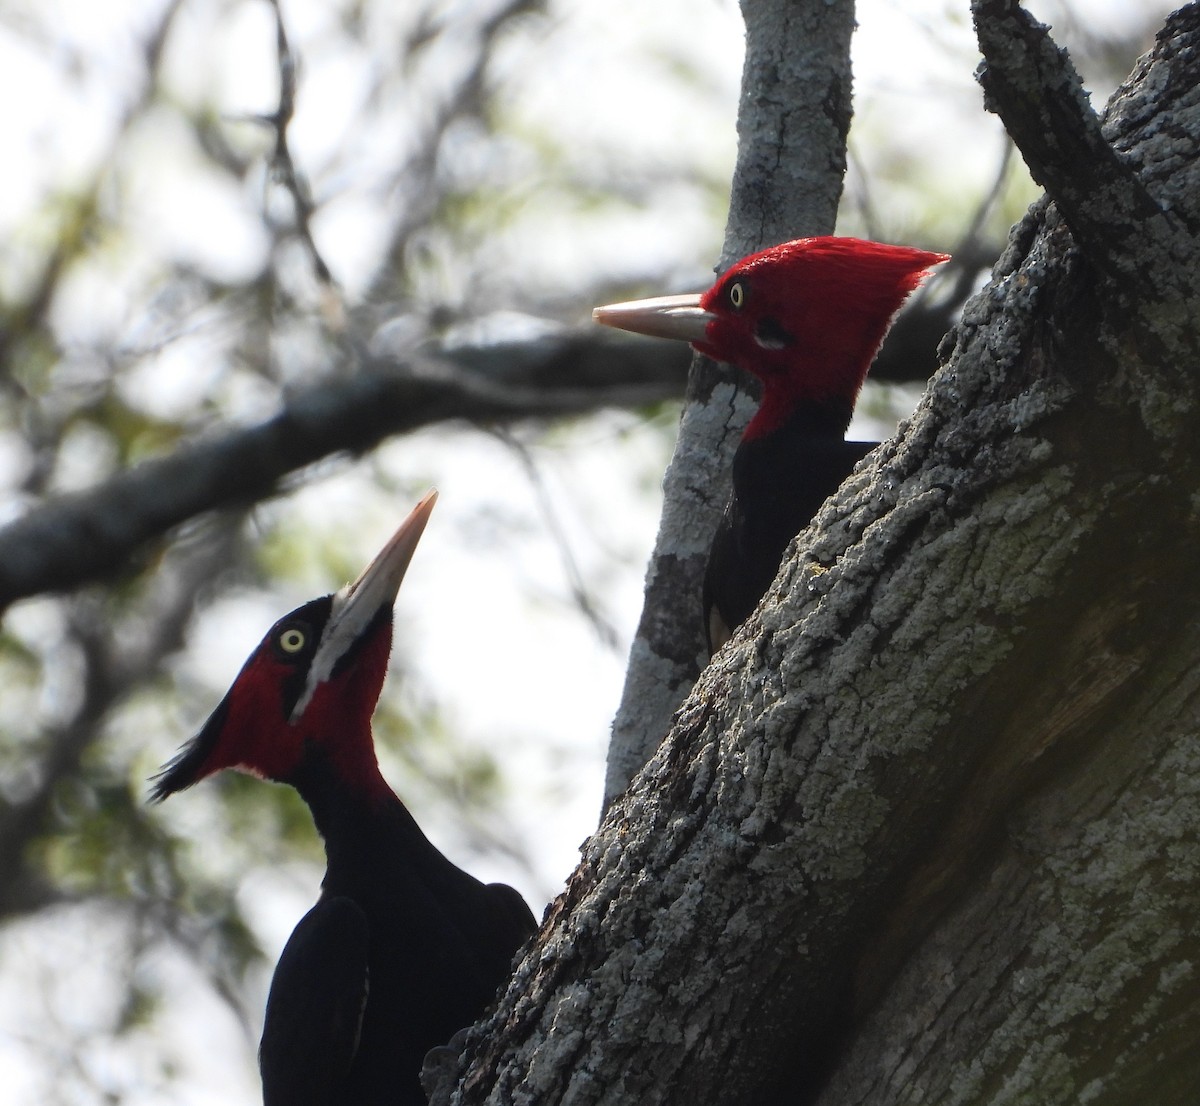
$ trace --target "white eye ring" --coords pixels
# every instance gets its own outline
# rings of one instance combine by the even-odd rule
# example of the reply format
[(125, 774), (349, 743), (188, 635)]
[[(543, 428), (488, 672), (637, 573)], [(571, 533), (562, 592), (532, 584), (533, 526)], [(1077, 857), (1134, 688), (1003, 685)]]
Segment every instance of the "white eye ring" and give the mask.
[(307, 640), (304, 632), (298, 628), (292, 627), (281, 632), (278, 639), (279, 646), (285, 653), (292, 654), (298, 653), (304, 649)]
[(728, 294), (730, 304), (735, 309), (740, 310), (743, 306), (745, 302), (745, 290), (741, 282), (735, 282), (729, 287)]

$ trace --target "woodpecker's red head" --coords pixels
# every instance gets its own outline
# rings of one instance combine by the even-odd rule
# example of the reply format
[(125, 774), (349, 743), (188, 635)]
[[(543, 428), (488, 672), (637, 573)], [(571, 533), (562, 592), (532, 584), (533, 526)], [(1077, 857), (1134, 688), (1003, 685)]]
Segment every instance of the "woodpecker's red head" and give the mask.
[(735, 263), (706, 293), (636, 301), (596, 308), (592, 315), (600, 323), (640, 333), (689, 341), (698, 351), (756, 375), (764, 384), (762, 403), (746, 437), (776, 429), (800, 403), (838, 404), (850, 413), (869, 367), (898, 308), (935, 265), (948, 259), (948, 255), (848, 238), (827, 236), (795, 240), (755, 253)]
[(151, 797), (158, 801), (222, 769), (235, 768), (276, 781), (294, 783), (305, 762), (319, 754), (326, 768), (367, 791), (383, 785), (375, 757), (370, 721), (384, 681), (392, 638), (392, 609), (399, 587), (436, 501), (436, 491), (425, 496), (358, 579), (337, 593), (308, 602), (278, 621), (248, 659), (226, 695), (201, 730), (155, 778)]

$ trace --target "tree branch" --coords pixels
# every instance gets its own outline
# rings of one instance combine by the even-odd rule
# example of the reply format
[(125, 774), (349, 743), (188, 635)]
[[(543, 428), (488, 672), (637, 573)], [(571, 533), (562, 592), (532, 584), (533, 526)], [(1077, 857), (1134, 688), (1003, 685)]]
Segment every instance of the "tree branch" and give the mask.
[[(1122, 309), (1135, 317), (1139, 333), (1132, 345), (1162, 344), (1162, 354), (1152, 357), (1156, 371), (1140, 381), (1136, 396), (1151, 429), (1161, 429), (1164, 441), (1181, 441), (1173, 412), (1175, 394), (1192, 386), (1187, 356), (1200, 328), (1190, 276), (1200, 265), (1199, 222), (1191, 200), (1200, 184), (1200, 142), (1187, 121), (1174, 119), (1187, 105), (1165, 105), (1151, 92), (1169, 78), (1179, 87), (1200, 85), (1200, 56), (1179, 45), (1188, 41), (1197, 10), (1193, 3), (1173, 14), (1159, 34), (1155, 50), (1144, 58), (1107, 106), (1102, 127), (1068, 58), (1015, 0), (974, 0), (973, 11), (985, 61), (980, 76), (990, 108), (998, 112), (1029, 165), (1063, 215), (1079, 248), (1098, 272), (1113, 282)], [(1141, 360), (1115, 348), (1112, 355), (1129, 358), (1128, 371), (1137, 377)]]
[[(1168, 316), (1145, 347), (1137, 342), (1154, 306), (1129, 312), (1076, 249), (1057, 207), (1039, 203), (1014, 234), (989, 286), (969, 304), (945, 364), (913, 419), (848, 481), (796, 543), (766, 601), (702, 675), (659, 751), (613, 805), (490, 1020), (471, 1033), (453, 1103), (667, 1104), (808, 1101), (834, 1067), (825, 1103), (1182, 1101), (1198, 1077), (1200, 853), (1192, 809), (1200, 775), (1195, 712), (1200, 699), (1200, 583), (1194, 570), (1200, 487), (1200, 378), (1174, 389), (1171, 419), (1136, 398), (1142, 386), (1174, 380), (1174, 354), (1195, 365)], [(1196, 148), (1200, 119), (1190, 67), (1200, 52), (1200, 10), (1194, 5), (1127, 95), (1172, 116), (1171, 145)], [(1130, 125), (1119, 135), (1135, 165), (1158, 166), (1162, 134)], [(1200, 189), (1181, 195), (1180, 239), (1159, 263), (1191, 255)], [(1181, 267), (1166, 280), (1200, 299), (1200, 269)]]
[(274, 147), (270, 162), (271, 176), (283, 186), (292, 199), (296, 232), (311, 260), (316, 278), (327, 290), (336, 290), (336, 282), (316, 243), (312, 230), (312, 217), (316, 209), (311, 196), (307, 180), (297, 168), (289, 145), (288, 132), (295, 110), (297, 60), (290, 46), (282, 11), (278, 0), (271, 0), (275, 18), (277, 63), (280, 86), (278, 107), (266, 119), (274, 133)]
[(278, 414), (258, 425), (184, 446), (174, 453), (120, 473), (98, 487), (46, 502), (0, 531), (0, 611), (15, 601), (41, 592), (68, 589), (118, 571), (149, 542), (200, 513), (231, 506), (244, 507), (276, 494), (284, 477), (335, 453), (363, 454), (390, 436), (446, 420), (487, 423), (575, 416), (610, 406), (633, 407), (675, 398), (681, 389), (680, 367), (647, 356), (649, 345), (635, 340), (583, 339), (568, 333), (534, 342), (456, 351), (463, 361), (488, 362), (488, 372), (459, 369), (447, 359), (414, 359), (405, 364), (371, 358), (352, 376), (311, 386), (286, 398)]
[(1178, 243), (1174, 216), (1157, 201), (1132, 167), (1108, 141), (1069, 56), (1052, 41), (1048, 29), (1025, 11), (1017, 0), (973, 0), (972, 9), (983, 59), (977, 75), (985, 93), (985, 107), (999, 115), (1023, 156), (1032, 176), (1057, 202), (1078, 243), (1093, 264), (1137, 300), (1149, 274), (1136, 260), (1148, 239), (1165, 247), (1171, 241)]
[[(738, 123), (739, 147), (720, 268), (763, 246), (797, 237), (833, 232), (842, 187), (851, 104), (850, 40), (854, 24), (854, 4), (848, 0), (819, 4), (798, 4), (791, 0), (742, 0), (747, 35)], [(735, 370), (698, 355), (694, 361), (674, 456), (664, 478), (664, 514), (647, 573), (644, 605), (610, 742), (605, 785), (605, 803), (619, 794), (666, 733), (672, 714), (698, 674), (705, 650), (698, 602), (709, 540), (728, 494), (731, 457), (753, 407)]]

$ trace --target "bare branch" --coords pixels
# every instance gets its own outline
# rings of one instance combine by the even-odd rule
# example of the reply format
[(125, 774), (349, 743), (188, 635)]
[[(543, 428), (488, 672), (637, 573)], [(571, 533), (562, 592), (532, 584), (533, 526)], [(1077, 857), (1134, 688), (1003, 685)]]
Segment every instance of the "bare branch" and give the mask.
[[(482, 19), (469, 43), (459, 43), (471, 53), (452, 92), (433, 107), (416, 142), (414, 151), (392, 175), (396, 190), (404, 197), (387, 251), (387, 262), (381, 266), (364, 299), (369, 300), (381, 292), (381, 284), (407, 268), (406, 254), (417, 233), (432, 222), (445, 191), (435, 186), (443, 140), (454, 124), (465, 119), (482, 119), (487, 112), (487, 70), (495, 53), (494, 45), (506, 28), (516, 20), (545, 10), (545, 0), (502, 0), (495, 10)], [(423, 21), (409, 41), (410, 59), (446, 30)], [(455, 31), (461, 35), (462, 26), (460, 22), (453, 24)]]
[(592, 627), (599, 641), (608, 649), (615, 650), (620, 637), (611, 623), (598, 608), (572, 550), (567, 536), (538, 465), (528, 447), (504, 428), (498, 427), (495, 432), (501, 441), (511, 450), (524, 472), (534, 493), (539, 511), (558, 553), (575, 605)]
[[(575, 373), (580, 342), (567, 334), (556, 340), (496, 347), (490, 356), (490, 372), (463, 371), (446, 360), (414, 360), (404, 365), (370, 358), (352, 376), (312, 386), (287, 397), (278, 415), (256, 426), (224, 433), (121, 473), (99, 487), (48, 502), (0, 531), (0, 609), (29, 595), (74, 587), (118, 570), (145, 544), (200, 513), (230, 506), (244, 507), (278, 493), (283, 478), (334, 453), (363, 454), (390, 436), (449, 419), (483, 423), (575, 416), (608, 407), (635, 407), (674, 398), (682, 388), (678, 376), (649, 375), (652, 362), (644, 359), (634, 341), (611, 347), (603, 374), (592, 357)], [(612, 356), (612, 349), (625, 349), (628, 355)], [(595, 352), (591, 339), (582, 346)]]
[(1172, 240), (1174, 218), (1153, 198), (1145, 184), (1109, 143), (1069, 56), (1054, 43), (1047, 27), (1037, 22), (1016, 0), (975, 0), (972, 6), (979, 43), (985, 59), (977, 74), (985, 92), (985, 107), (999, 115), (1023, 155), (1031, 173), (1057, 203), (1086, 256), (1101, 271), (1121, 284), (1141, 282), (1145, 276), (1133, 260), (1149, 234), (1165, 242)]
[[(969, 304), (949, 358), (913, 419), (843, 486), (794, 545), (767, 600), (703, 672), (664, 743), (612, 806), (494, 1013), (470, 1033), (451, 1102), (570, 1101), (575, 1104), (810, 1102), (831, 1067), (858, 1056), (820, 1102), (912, 1103), (1185, 1101), (1198, 1076), (1196, 796), (1199, 590), (1195, 570), (1200, 385), (1174, 388), (1174, 357), (1194, 366), (1197, 348), (1172, 339), (1169, 315), (1150, 358), (1139, 347), (1141, 316), (1112, 306), (1121, 289), (1096, 277), (1053, 204), (1042, 201), (1016, 229), (988, 287)], [(1200, 56), (1200, 6), (1193, 4), (1139, 81), (1145, 115), (1172, 112), (1171, 148), (1196, 150), (1200, 127), (1192, 67)], [(1120, 136), (1140, 165), (1157, 162), (1160, 132), (1148, 124), (1136, 142), (1130, 115)], [(1172, 279), (1200, 294), (1200, 270), (1178, 263), (1196, 244), (1182, 229)], [(1137, 396), (1151, 386), (1171, 396), (1169, 419)], [(852, 1040), (885, 1007), (889, 1017), (861, 1050)], [(1190, 190), (1177, 225), (1196, 224), (1198, 189)]]
[[(851, 114), (849, 45), (854, 23), (854, 4), (846, 0), (822, 4), (797, 4), (789, 0), (743, 0), (747, 37), (738, 125), (739, 145), (721, 267), (756, 249), (802, 235), (830, 233), (834, 227), (845, 167), (845, 140)], [(644, 604), (610, 744), (605, 789), (606, 803), (621, 791), (663, 738), (672, 714), (698, 674), (704, 649), (703, 630), (697, 603), (707, 551), (707, 536), (713, 533), (728, 490), (731, 458), (752, 408), (737, 371), (698, 355), (694, 362), (674, 456), (664, 478), (664, 513), (648, 571)]]
[(276, 44), (280, 91), (278, 108), (268, 119), (276, 137), (271, 162), (271, 176), (285, 188), (293, 202), (297, 233), (312, 261), (315, 274), (319, 282), (330, 291), (336, 290), (336, 282), (313, 237), (311, 219), (316, 209), (306, 180), (296, 167), (286, 135), (295, 111), (297, 60), (292, 51), (278, 0), (271, 0), (276, 22)]

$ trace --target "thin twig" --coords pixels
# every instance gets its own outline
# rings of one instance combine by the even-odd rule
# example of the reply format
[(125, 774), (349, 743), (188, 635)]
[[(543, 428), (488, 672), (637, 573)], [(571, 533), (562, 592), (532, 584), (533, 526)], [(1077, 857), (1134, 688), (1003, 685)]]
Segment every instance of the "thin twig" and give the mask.
[(289, 41), (279, 0), (269, 0), (275, 14), (277, 59), (280, 82), (279, 102), (275, 112), (265, 118), (274, 130), (275, 142), (270, 165), (270, 179), (282, 185), (291, 197), (294, 210), (296, 232), (310, 257), (317, 280), (328, 290), (337, 291), (337, 284), (314, 239), (311, 221), (316, 209), (307, 181), (297, 167), (288, 143), (288, 128), (294, 116), (297, 86), (296, 82), (298, 63)]
[(538, 464), (527, 446), (504, 427), (496, 427), (491, 431), (515, 456), (525, 473), (534, 494), (539, 512), (555, 545), (575, 604), (591, 625), (599, 640), (606, 648), (616, 651), (619, 645), (619, 636), (615, 628), (598, 609), (590, 593)]
[(406, 364), (363, 362), (355, 372), (290, 394), (275, 416), (253, 427), (228, 430), (129, 469), (86, 491), (47, 501), (0, 531), (0, 610), (21, 597), (70, 588), (129, 567), (133, 556), (149, 542), (200, 513), (226, 507), (243, 507), (276, 495), (286, 477), (333, 454), (362, 455), (390, 436), (451, 419), (487, 424), (584, 414), (606, 407), (642, 406), (678, 396), (682, 385), (678, 379), (639, 379), (639, 363), (613, 359), (607, 381), (574, 378), (573, 343), (568, 339), (555, 351), (541, 348), (523, 362), (512, 350), (496, 352), (495, 363), (515, 371), (499, 377), (456, 369), (444, 361), (416, 360)]

